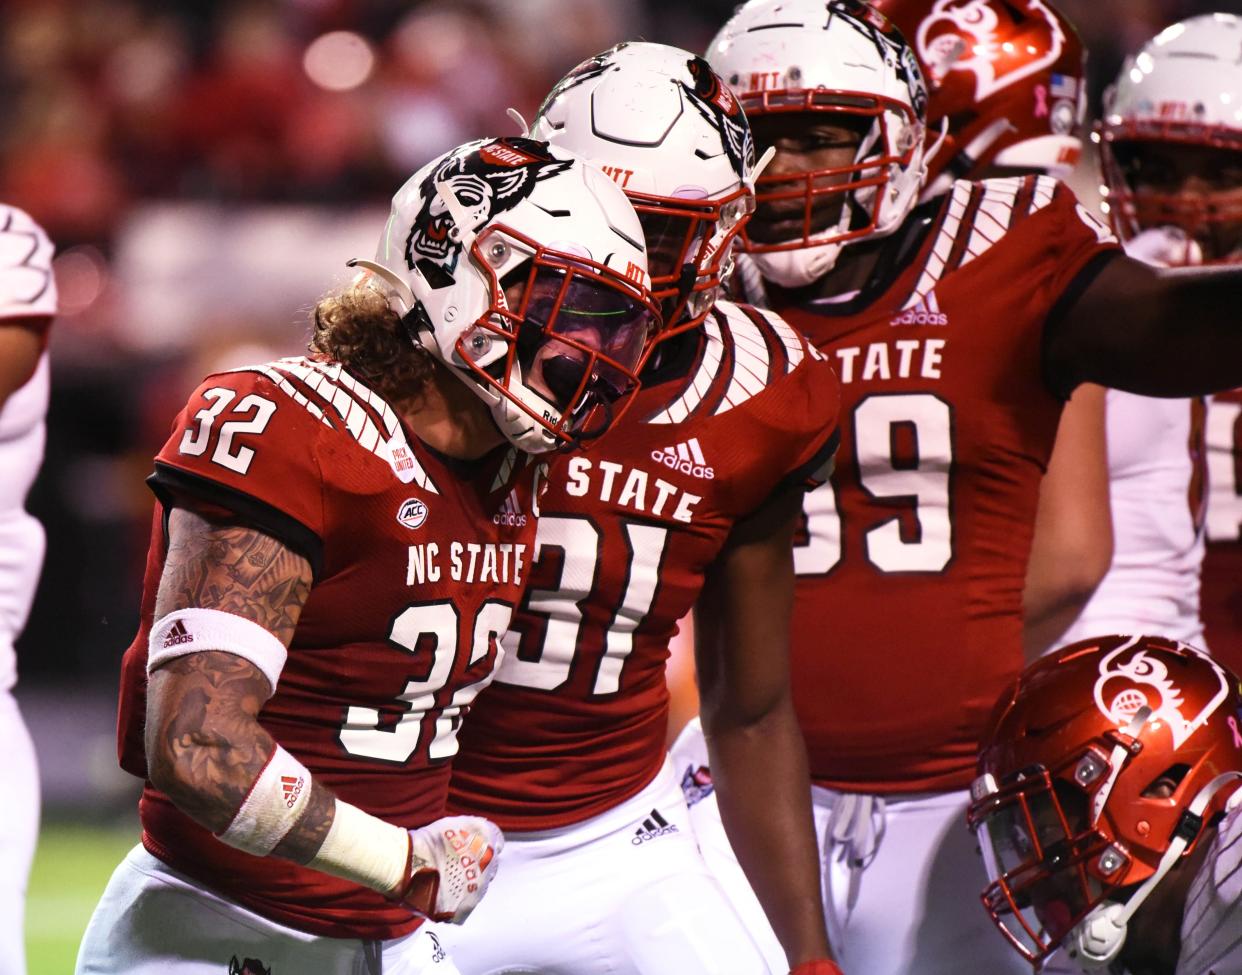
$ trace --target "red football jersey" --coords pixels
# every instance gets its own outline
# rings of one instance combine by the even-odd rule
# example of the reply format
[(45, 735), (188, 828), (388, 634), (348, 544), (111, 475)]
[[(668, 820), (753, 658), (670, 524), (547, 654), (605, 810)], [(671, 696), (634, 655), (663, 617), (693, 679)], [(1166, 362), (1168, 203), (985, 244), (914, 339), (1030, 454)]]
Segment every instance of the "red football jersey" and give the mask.
[(1237, 673), (1242, 673), (1242, 390), (1217, 394), (1208, 401), (1205, 435), (1209, 494), (1206, 519), (1207, 546), (1202, 570), (1201, 609), (1207, 644), (1211, 652)]
[(700, 593), (704, 577), (735, 523), (785, 484), (820, 484), (835, 446), (838, 387), (830, 363), (776, 316), (722, 302), (706, 320), (696, 362), (673, 379), (643, 389), (622, 422), (591, 451), (557, 459), (543, 498), (530, 587), (515, 617), (496, 678), (463, 728), (461, 752), (454, 763), (449, 807), (489, 816), (507, 830), (530, 831), (564, 826), (594, 816), (638, 792), (653, 779), (664, 761), (668, 705), (665, 671), (669, 641)]
[(804, 502), (805, 530), (795, 551), (798, 580), (794, 613), (793, 690), (815, 780), (828, 787), (879, 793), (965, 788), (973, 774), (978, 736), (997, 696), (1022, 667), (1022, 592), (1040, 486), (1063, 405), (1043, 379), (1041, 349), (1044, 324), (1054, 306), (1098, 255), (1117, 248), (1108, 229), (1079, 206), (1070, 191), (1051, 179), (1030, 177), (954, 184), (914, 258), (882, 294), (806, 307), (773, 307), (833, 358), (842, 387), (842, 444), (832, 480)]
[[(446, 461), (406, 432), (394, 409), (337, 365), (299, 358), (209, 377), (193, 395), (156, 460), (152, 483), (158, 497), (139, 633), (124, 657), (119, 718), (120, 764), (135, 775), (146, 775), (143, 741), (148, 635), (165, 553), (163, 522), (168, 507), (182, 497), (229, 510), (309, 558), (315, 576), (275, 692), (260, 713), (260, 724), (340, 797), (400, 827), (418, 827), (444, 814), (449, 758), (457, 751), (456, 728), (478, 692), (490, 679), (500, 642), (526, 580), (535, 528), (533, 490), (545, 469), (506, 447), (472, 463)], [(408, 933), (420, 923), (409, 911), (360, 886), (274, 858), (257, 858), (219, 842), (147, 783), (140, 804), (144, 844), (155, 856), (259, 914), (307, 932), (334, 937), (385, 939)]]

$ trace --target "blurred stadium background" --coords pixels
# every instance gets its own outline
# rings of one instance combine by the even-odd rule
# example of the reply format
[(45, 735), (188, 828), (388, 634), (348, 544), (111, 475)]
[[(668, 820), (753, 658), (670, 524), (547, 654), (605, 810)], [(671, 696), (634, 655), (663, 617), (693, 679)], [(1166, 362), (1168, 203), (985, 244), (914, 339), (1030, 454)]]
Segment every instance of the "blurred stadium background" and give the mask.
[[(0, 6), (0, 79), (6, 121), (0, 133), (0, 198), (29, 210), (57, 242), (62, 314), (53, 333), (53, 388), (46, 463), (28, 504), (48, 529), (48, 557), (32, 617), (19, 645), (21, 679), (17, 693), (40, 753), (44, 825), (31, 886), (27, 927), (32, 975), (71, 972), (78, 939), (111, 869), (138, 837), (134, 807), (138, 784), (116, 768), (113, 735), (117, 662), (134, 632), (152, 501), (142, 482), (172, 417), (199, 378), (212, 369), (302, 351), (306, 312), (318, 294), (344, 279), (346, 258), (372, 253), (392, 193), (424, 160), (465, 139), (514, 131), (504, 109), (513, 106), (529, 119), (549, 85), (578, 61), (620, 40), (642, 37), (701, 51), (734, 6), (729, 0), (264, 0), (8, 0)], [(1170, 21), (1213, 9), (1242, 13), (1240, 0), (1056, 0), (1080, 28), (1091, 54), (1092, 105), (1127, 53)], [(675, 660), (676, 730), (695, 707), (689, 664), (683, 653)], [(1094, 159), (1087, 159), (1076, 188), (1085, 200), (1095, 197)]]

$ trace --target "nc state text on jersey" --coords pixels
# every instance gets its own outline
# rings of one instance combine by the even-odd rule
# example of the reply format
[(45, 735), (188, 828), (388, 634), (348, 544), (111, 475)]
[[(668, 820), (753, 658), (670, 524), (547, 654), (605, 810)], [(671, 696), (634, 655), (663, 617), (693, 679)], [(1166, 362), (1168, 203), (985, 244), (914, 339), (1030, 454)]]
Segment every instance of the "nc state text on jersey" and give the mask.
[(858, 380), (865, 381), (912, 378), (939, 379), (941, 375), (942, 354), (947, 340), (938, 338), (920, 339), (911, 338), (869, 343), (865, 346), (840, 347), (832, 351), (836, 357), (838, 377), (843, 384)]
[(465, 543), (454, 541), (449, 544), (447, 563), (441, 558), (441, 546), (434, 542), (408, 546), (407, 586), (439, 582), (446, 567), (453, 582), (507, 584), (522, 585), (527, 545), (511, 543)]
[(620, 463), (602, 460), (594, 463), (586, 457), (572, 457), (567, 466), (568, 479), (565, 490), (570, 496), (583, 497), (595, 490), (600, 502), (607, 504), (614, 504), (656, 517), (664, 516), (668, 508), (673, 509), (666, 516), (683, 523), (691, 523), (696, 505), (702, 498), (684, 491), (677, 486), (638, 468), (627, 469)]

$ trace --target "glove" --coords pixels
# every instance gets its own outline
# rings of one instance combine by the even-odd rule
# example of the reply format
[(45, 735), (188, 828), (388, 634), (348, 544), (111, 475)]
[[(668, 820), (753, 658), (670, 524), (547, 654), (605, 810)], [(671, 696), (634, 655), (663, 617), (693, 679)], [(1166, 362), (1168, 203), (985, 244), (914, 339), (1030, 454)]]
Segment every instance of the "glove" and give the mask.
[(503, 833), (494, 823), (480, 817), (454, 816), (439, 819), (419, 829), (409, 830), (410, 844), (409, 880), (398, 899), (417, 913), (432, 920), (461, 924), (479, 903), (496, 872), (498, 856), (503, 846)]
[(1126, 243), (1125, 250), (1128, 256), (1157, 266), (1168, 267), (1195, 266), (1203, 262), (1202, 248), (1179, 227), (1163, 226), (1145, 230)]
[(790, 975), (843, 975), (842, 971), (835, 961), (826, 959), (818, 959), (801, 963), (790, 971)]

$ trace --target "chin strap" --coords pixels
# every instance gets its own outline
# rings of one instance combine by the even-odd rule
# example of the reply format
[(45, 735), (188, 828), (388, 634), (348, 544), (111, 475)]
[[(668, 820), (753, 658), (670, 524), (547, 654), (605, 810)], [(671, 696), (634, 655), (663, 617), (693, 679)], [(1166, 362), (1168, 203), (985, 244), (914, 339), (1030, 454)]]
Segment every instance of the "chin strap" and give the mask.
[[(956, 179), (965, 177), (975, 165), (978, 160), (1008, 131), (1015, 130), (1011, 122), (1005, 118), (999, 118), (992, 122), (952, 159), (947, 166), (934, 181), (925, 188), (923, 198), (928, 199), (947, 191)], [(947, 120), (942, 129), (942, 136), (933, 149), (932, 155), (947, 135)]]
[(1157, 885), (1169, 872), (1202, 830), (1204, 812), (1217, 792), (1234, 780), (1242, 779), (1242, 772), (1230, 771), (1218, 775), (1201, 789), (1180, 817), (1171, 841), (1152, 875), (1139, 887), (1125, 904), (1111, 903), (1096, 908), (1071, 931), (1066, 940), (1067, 952), (1083, 970), (1089, 972), (1103, 968), (1115, 960), (1125, 943), (1128, 923)]
[(752, 191), (756, 182), (770, 163), (776, 154), (776, 150), (775, 146), (769, 146), (759, 158), (752, 170), (750, 175), (749, 186)]

